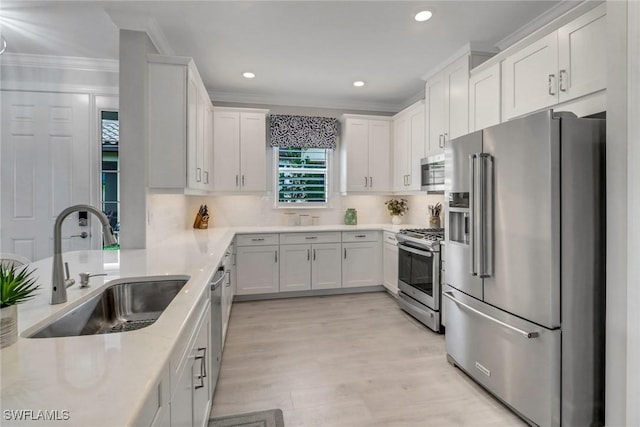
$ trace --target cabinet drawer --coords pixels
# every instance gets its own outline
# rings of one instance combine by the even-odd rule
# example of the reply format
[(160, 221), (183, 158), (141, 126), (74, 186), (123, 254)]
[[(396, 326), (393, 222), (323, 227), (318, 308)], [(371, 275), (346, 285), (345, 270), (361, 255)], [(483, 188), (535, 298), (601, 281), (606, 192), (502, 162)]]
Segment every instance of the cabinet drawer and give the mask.
[(342, 232), (342, 242), (350, 242), (373, 241), (380, 241), (380, 232), (373, 230), (369, 230), (367, 231), (356, 231)]
[(245, 234), (243, 235), (238, 235), (236, 238), (237, 246), (252, 246), (275, 245), (279, 244), (279, 234)]
[(341, 243), (341, 237), (340, 232), (322, 232), (320, 233), (292, 233), (280, 234), (280, 244), (298, 244), (321, 243)]
[(387, 243), (395, 245), (397, 244), (397, 240), (395, 236), (395, 233), (386, 231), (384, 231), (383, 234), (383, 240), (386, 244)]

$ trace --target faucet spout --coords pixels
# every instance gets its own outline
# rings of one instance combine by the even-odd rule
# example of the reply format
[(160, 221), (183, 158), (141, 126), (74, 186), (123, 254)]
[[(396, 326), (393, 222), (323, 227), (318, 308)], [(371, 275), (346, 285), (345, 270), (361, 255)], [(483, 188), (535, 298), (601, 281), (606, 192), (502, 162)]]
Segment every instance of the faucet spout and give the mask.
[(101, 222), (104, 237), (105, 245), (109, 246), (117, 243), (107, 218), (104, 213), (90, 205), (80, 204), (65, 208), (57, 217), (54, 226), (54, 252), (52, 274), (52, 290), (50, 303), (53, 305), (63, 303), (67, 301), (67, 294), (66, 290), (67, 286), (64, 275), (62, 252), (62, 239), (61, 234), (62, 224), (65, 218), (73, 212), (82, 211), (88, 211), (95, 215)]

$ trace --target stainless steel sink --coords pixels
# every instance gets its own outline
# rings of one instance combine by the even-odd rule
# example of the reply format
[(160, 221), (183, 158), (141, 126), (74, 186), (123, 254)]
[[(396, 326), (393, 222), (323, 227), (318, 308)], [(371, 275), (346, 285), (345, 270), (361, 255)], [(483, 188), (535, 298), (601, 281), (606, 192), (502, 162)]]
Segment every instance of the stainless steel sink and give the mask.
[(140, 281), (114, 284), (104, 289), (103, 292), (93, 297), (46, 326), (30, 335), (29, 338), (38, 338), (61, 337), (115, 333), (141, 329), (154, 323), (186, 283), (187, 279), (173, 279), (169, 280)]

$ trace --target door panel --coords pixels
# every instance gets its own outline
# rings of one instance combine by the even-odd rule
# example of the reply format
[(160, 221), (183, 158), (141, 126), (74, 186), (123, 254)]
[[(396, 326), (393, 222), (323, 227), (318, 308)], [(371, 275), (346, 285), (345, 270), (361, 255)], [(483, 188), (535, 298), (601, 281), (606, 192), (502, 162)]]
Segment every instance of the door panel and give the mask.
[(390, 133), (390, 121), (369, 120), (369, 166), (368, 170), (370, 179), (369, 188), (372, 191), (387, 191), (391, 189), (391, 181), (390, 160), (391, 156)]
[(345, 125), (346, 127), (345, 134), (347, 172), (346, 180), (347, 186), (346, 191), (368, 191), (369, 159), (369, 127), (368, 120), (364, 119), (347, 119)]
[(311, 245), (299, 244), (301, 245), (281, 245), (280, 248), (281, 259), (280, 264), (280, 291), (298, 291), (311, 289)]
[(274, 293), (279, 291), (279, 247), (274, 245), (269, 246), (250, 246), (237, 248), (237, 289), (238, 295), (269, 293)]
[(421, 107), (418, 111), (410, 116), (410, 147), (407, 154), (408, 167), (407, 171), (408, 175), (408, 190), (414, 190), (419, 191), (421, 186), (420, 178), (421, 174), (421, 166), (420, 162), (423, 157), (425, 157), (425, 120), (424, 107)]
[[(2, 91), (2, 111), (8, 113), (1, 116), (2, 143), (0, 156), (2, 160), (1, 192), (2, 196), (0, 233), (0, 251), (20, 254), (32, 260), (38, 260), (52, 255), (52, 237), (55, 218), (61, 210), (72, 204), (91, 202), (91, 168), (89, 124), (89, 95), (37, 92), (18, 92)], [(63, 244), (63, 248), (73, 250), (90, 249), (90, 239), (69, 238), (84, 231), (90, 232), (89, 227), (79, 227), (77, 214), (72, 214), (64, 224), (62, 236), (68, 243)]]
[(236, 191), (240, 189), (239, 175), (240, 167), (240, 117), (238, 112), (219, 112), (214, 112), (213, 137), (214, 142), (213, 155), (214, 162), (213, 173), (213, 184), (215, 191)]
[(266, 185), (266, 139), (265, 114), (261, 113), (248, 113), (242, 112), (240, 115), (240, 143), (241, 177), (240, 181), (242, 190), (256, 192), (261, 191), (265, 191)]
[(341, 243), (324, 243), (322, 244), (316, 244), (312, 245), (313, 258), (311, 289), (332, 289), (341, 287)]
[(484, 301), (506, 311), (550, 328), (558, 327), (560, 323), (560, 261), (559, 234), (560, 230), (559, 165), (559, 121), (551, 119), (551, 112), (543, 112), (484, 130), (484, 152), (493, 156), (494, 219), (493, 223), (494, 259), (494, 274), (484, 279)]
[(426, 87), (425, 122), (426, 139), (426, 155), (431, 155), (441, 151), (442, 147), (440, 146), (442, 137), (444, 132), (444, 98), (445, 94), (444, 87), (444, 76), (440, 74), (427, 81)]

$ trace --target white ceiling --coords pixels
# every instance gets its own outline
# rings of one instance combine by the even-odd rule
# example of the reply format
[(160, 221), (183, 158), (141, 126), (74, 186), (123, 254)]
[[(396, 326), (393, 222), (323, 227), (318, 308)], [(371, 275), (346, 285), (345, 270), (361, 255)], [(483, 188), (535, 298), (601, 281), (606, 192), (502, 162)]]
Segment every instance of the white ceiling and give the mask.
[[(323, 107), (397, 111), (419, 96), (423, 89), (423, 76), (470, 41), (494, 46), (527, 23), (547, 12), (547, 19), (579, 2), (534, 0), (494, 1), (138, 1), (23, 1), (0, 1), (0, 29), (8, 44), (7, 52), (114, 59), (118, 57), (118, 29), (110, 17), (119, 14), (149, 18), (164, 36), (169, 48), (177, 55), (193, 57), (205, 84), (214, 100)], [(415, 13), (424, 9), (432, 10), (434, 18), (422, 24), (412, 20)], [(257, 76), (252, 81), (241, 77), (243, 71), (253, 71)], [(364, 80), (367, 84), (361, 88), (352, 87), (353, 80)]]

